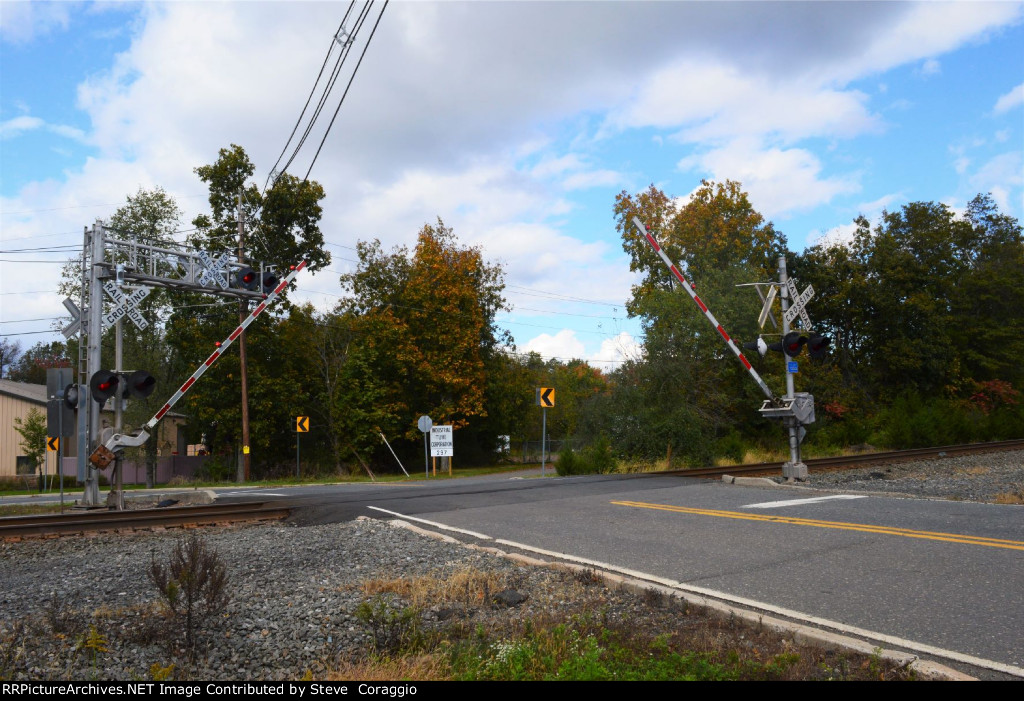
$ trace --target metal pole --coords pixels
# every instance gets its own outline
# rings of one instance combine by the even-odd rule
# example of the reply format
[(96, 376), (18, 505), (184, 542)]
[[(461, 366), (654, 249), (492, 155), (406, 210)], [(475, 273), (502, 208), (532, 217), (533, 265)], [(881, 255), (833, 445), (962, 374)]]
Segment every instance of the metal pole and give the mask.
[[(103, 296), (102, 283), (100, 279), (101, 266), (104, 262), (104, 229), (102, 221), (96, 220), (93, 226), (91, 241), (91, 264), (89, 274), (89, 305), (87, 369), (89, 379), (102, 368), (101, 347)], [(85, 466), (85, 482), (82, 500), (84, 506), (100, 506), (98, 484), (98, 472), (88, 461)], [(87, 403), (88, 420), (88, 437), (89, 451), (99, 444), (100, 426), (100, 403), (92, 400), (91, 393)]]
[[(123, 468), (122, 453), (118, 452), (114, 465), (115, 484), (114, 488), (116, 509), (120, 511), (124, 510), (123, 487)], [(122, 319), (117, 319), (115, 326), (115, 372), (120, 373), (123, 368), (123, 336)], [(119, 387), (120, 391), (115, 393), (113, 399), (115, 403), (115, 433), (121, 433), (123, 418), (123, 401), (122, 396), (124, 388)]]
[[(797, 480), (807, 480), (807, 468), (801, 461), (800, 451), (799, 424), (794, 418), (786, 418), (784, 422), (788, 430), (790, 454), (790, 462), (783, 464), (783, 475), (788, 481)], [(790, 305), (788, 285), (787, 259), (783, 256), (778, 259), (782, 316), (782, 333), (784, 339), (791, 329), (786, 317), (786, 312)], [(783, 343), (783, 354), (786, 365), (786, 399), (793, 400), (795, 387), (794, 375), (790, 370), (789, 363), (793, 360), (785, 351), (785, 346)]]
[(300, 469), (300, 441), (301, 433), (296, 431), (296, 478), (299, 479), (301, 474)]
[(429, 459), (428, 440), (428, 436), (427, 432), (424, 432), (424, 439), (425, 461), (425, 478), (429, 478)]
[[(240, 376), (241, 382), (242, 445), (243, 443), (242, 468), (239, 481), (248, 481), (250, 477), (250, 469), (251, 463), (249, 451), (250, 432), (249, 427), (247, 369), (246, 335), (244, 329), (239, 337)], [(238, 195), (237, 213), (239, 242), (238, 255), (239, 263), (243, 263), (244, 231), (244, 213), (242, 209), (242, 191), (240, 187)], [(243, 322), (248, 314), (248, 302), (244, 300), (239, 300), (239, 324)]]
[(546, 475), (545, 474), (546, 441), (546, 407), (542, 407), (542, 476)]
[(76, 480), (85, 484), (88, 468), (87, 457), (91, 449), (88, 442), (88, 412), (83, 404), (83, 399), (88, 402), (86, 386), (89, 377), (83, 375), (83, 357), (86, 358), (86, 370), (88, 366), (88, 357), (84, 345), (87, 341), (91, 316), (87, 318), (87, 298), (90, 288), (88, 274), (88, 261), (91, 256), (89, 248), (91, 241), (88, 227), (83, 227), (83, 249), (81, 271), (79, 340), (74, 382), (84, 387), (79, 393), (76, 416), (77, 451), (76, 456)]

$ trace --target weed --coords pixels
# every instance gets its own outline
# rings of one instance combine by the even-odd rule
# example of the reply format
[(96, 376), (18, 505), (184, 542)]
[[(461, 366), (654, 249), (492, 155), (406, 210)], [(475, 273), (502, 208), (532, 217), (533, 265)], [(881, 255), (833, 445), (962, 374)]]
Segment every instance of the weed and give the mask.
[(160, 593), (169, 612), (182, 624), (186, 650), (190, 656), (194, 655), (197, 630), (204, 620), (208, 620), (221, 612), (231, 600), (227, 590), (228, 580), (226, 569), (216, 550), (209, 549), (202, 538), (196, 533), (192, 533), (175, 543), (166, 566), (157, 561), (154, 553), (148, 573), (150, 581)]
[(998, 504), (1024, 504), (1024, 484), (1014, 484), (1008, 492), (1003, 492), (995, 495), (994, 502)]
[(361, 603), (355, 611), (356, 618), (370, 629), (373, 639), (373, 648), (379, 652), (394, 653), (401, 649), (413, 647), (419, 638), (419, 611), (412, 607), (402, 607), (393, 596), (379, 595)]
[(163, 666), (156, 662), (155, 662), (149, 667), (150, 676), (153, 681), (167, 681), (173, 679), (173, 675), (175, 668), (175, 664), (171, 664), (167, 666)]
[(59, 635), (75, 637), (84, 632), (86, 627), (86, 622), (83, 616), (69, 605), (66, 600), (58, 596), (56, 592), (52, 592), (50, 603), (44, 613), (44, 618), (53, 632)]

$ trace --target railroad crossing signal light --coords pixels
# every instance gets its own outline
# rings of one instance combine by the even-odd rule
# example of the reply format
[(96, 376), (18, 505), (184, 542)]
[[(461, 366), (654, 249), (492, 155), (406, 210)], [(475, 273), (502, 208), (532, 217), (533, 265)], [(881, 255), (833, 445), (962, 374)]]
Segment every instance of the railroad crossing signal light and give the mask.
[(247, 290), (254, 291), (260, 286), (259, 274), (252, 267), (241, 267), (235, 274), (235, 281), (237, 286)]
[[(102, 405), (111, 397), (136, 398), (146, 398), (155, 390), (156, 379), (146, 371), (136, 371), (129, 373), (116, 373), (112, 371), (102, 370), (93, 374), (90, 380), (91, 397)], [(69, 402), (67, 395), (73, 385), (65, 392), (65, 403)]]
[(831, 343), (832, 338), (813, 332), (807, 340), (807, 346), (810, 357), (814, 359), (821, 359), (826, 357), (828, 349)]
[(265, 294), (270, 294), (280, 283), (280, 279), (277, 274), (271, 271), (266, 271), (261, 275), (262, 289)]
[(93, 399), (101, 404), (105, 403), (109, 398), (116, 395), (120, 384), (120, 378), (116, 373), (105, 370), (100, 370), (93, 374), (90, 380), (90, 394)]
[(124, 393), (125, 397), (142, 398), (148, 397), (154, 391), (156, 382), (155, 378), (149, 373), (145, 371), (140, 370), (133, 372), (127, 376), (124, 385)]
[(786, 353), (787, 357), (794, 358), (798, 356), (807, 342), (807, 337), (799, 331), (790, 331), (781, 341), (768, 345), (768, 349), (773, 351)]

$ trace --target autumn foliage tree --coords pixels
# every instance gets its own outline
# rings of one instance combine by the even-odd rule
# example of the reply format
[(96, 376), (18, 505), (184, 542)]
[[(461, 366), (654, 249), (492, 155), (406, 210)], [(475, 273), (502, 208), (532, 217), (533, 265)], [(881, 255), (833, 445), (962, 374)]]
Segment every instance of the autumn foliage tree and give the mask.
[(340, 317), (356, 334), (350, 360), (353, 371), (351, 378), (364, 396), (373, 397), (378, 406), (388, 408), (378, 419), (382, 429), (413, 442), (421, 440), (416, 424), (418, 416), (428, 414), (436, 424), (452, 424), (460, 433), (455, 440), (465, 442), (475, 425), (488, 416), (488, 367), (496, 365), (495, 356), (505, 339), (495, 324), (495, 313), (505, 307), (501, 266), (485, 263), (479, 249), (460, 245), (452, 229), (438, 219), (436, 225), (426, 224), (419, 233), (412, 255), (402, 246), (386, 254), (378, 241), (358, 243), (359, 267), (354, 273), (343, 275), (340, 282), (349, 295), (339, 309)]

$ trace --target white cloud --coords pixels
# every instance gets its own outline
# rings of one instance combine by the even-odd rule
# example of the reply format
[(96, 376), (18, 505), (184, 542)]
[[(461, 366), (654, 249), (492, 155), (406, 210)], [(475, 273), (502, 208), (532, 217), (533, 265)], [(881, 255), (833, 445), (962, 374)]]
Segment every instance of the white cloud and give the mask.
[(1013, 207), (1010, 200), (1011, 191), (1024, 185), (1024, 160), (1020, 151), (1001, 154), (990, 159), (973, 174), (970, 179), (970, 184), (975, 191), (983, 193), (989, 192), (1002, 212), (1012, 211)]
[(992, 111), (997, 115), (1005, 113), (1016, 107), (1024, 104), (1024, 83), (1021, 83), (1003, 95), (999, 97)]
[(741, 182), (755, 208), (769, 218), (784, 216), (795, 211), (808, 209), (828, 202), (837, 195), (857, 192), (861, 188), (856, 178), (848, 175), (843, 176), (821, 177), (822, 164), (814, 154), (804, 149), (764, 148), (758, 141), (738, 139), (731, 143), (679, 161), (678, 166), (681, 170), (699, 169), (709, 173), (717, 180), (732, 179)]
[(65, 2), (13, 2), (7, 1), (2, 3), (2, 11), (0, 11), (0, 39), (15, 44), (25, 44), (40, 36), (45, 35), (56, 29), (67, 29), (73, 4)]
[(20, 135), (28, 131), (39, 129), (45, 124), (43, 120), (39, 118), (26, 115), (22, 115), (10, 119), (0, 123), (0, 138), (12, 138)]
[(625, 360), (638, 360), (642, 357), (643, 347), (639, 341), (627, 332), (621, 332), (613, 338), (602, 341), (600, 349), (586, 360), (591, 366), (600, 368), (607, 372), (617, 369)]
[(585, 346), (576, 336), (574, 330), (564, 329), (552, 335), (545, 333), (530, 339), (523, 347), (523, 353), (536, 352), (545, 358), (556, 357), (564, 360), (579, 359), (584, 359), (586, 355)]
[(922, 76), (931, 76), (941, 74), (941, 65), (939, 61), (933, 58), (927, 58), (922, 64), (919, 71)]
[[(618, 186), (637, 167), (625, 157), (596, 158), (591, 123), (622, 131), (651, 127), (676, 133), (673, 139), (643, 134), (676, 161), (680, 142), (698, 151), (679, 165), (742, 181), (758, 210), (781, 217), (859, 190), (858, 172), (838, 172), (804, 141), (811, 138), (842, 139), (879, 132), (885, 126), (868, 96), (849, 87), (849, 81), (899, 65), (929, 61), (1022, 16), (1017, 3), (750, 3), (739, 13), (734, 3), (405, 3), (391, 3), (313, 173), (328, 191), (322, 228), (332, 243), (351, 245), (358, 239), (380, 237), (385, 245), (410, 244), (421, 226), (441, 215), (462, 239), (507, 266), (508, 279), (597, 299), (626, 299), (632, 277), (609, 222), (597, 233), (568, 223), (582, 203), (582, 188)], [(245, 147), (263, 178), (285, 142), (344, 10), (335, 3), (171, 3), (140, 5), (130, 45), (113, 65), (79, 85), (78, 106), (90, 119), (89, 130), (14, 119), (2, 124), (3, 134), (46, 129), (97, 146), (97, 154), (80, 167), (25, 187), (16, 197), (2, 200), (4, 239), (80, 231), (96, 216), (108, 216), (127, 193), (159, 184), (176, 196), (189, 219), (206, 205), (193, 167), (214, 161), (218, 149), (235, 142)], [(57, 3), (3, 3), (2, 39), (22, 42), (68, 23), (68, 6)], [(3, 265), (3, 286), (39, 284), (40, 271)], [(303, 175), (322, 133), (313, 133), (291, 172)], [(338, 292), (333, 273), (302, 283), (303, 287)], [(575, 334), (551, 336), (570, 349)], [(643, 180), (661, 181), (667, 176), (652, 171)], [(6, 212), (26, 210), (37, 214), (9, 217)]]
[(832, 227), (823, 233), (817, 231), (811, 232), (808, 243), (811, 247), (816, 246), (829, 247), (843, 245), (841, 246), (849, 245), (853, 240), (858, 227), (853, 222)]

